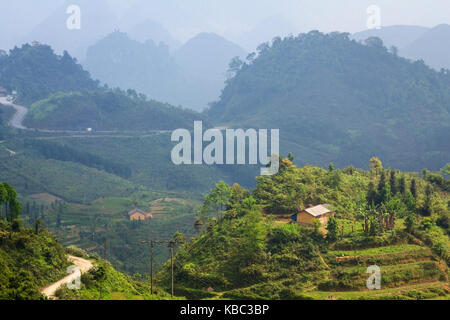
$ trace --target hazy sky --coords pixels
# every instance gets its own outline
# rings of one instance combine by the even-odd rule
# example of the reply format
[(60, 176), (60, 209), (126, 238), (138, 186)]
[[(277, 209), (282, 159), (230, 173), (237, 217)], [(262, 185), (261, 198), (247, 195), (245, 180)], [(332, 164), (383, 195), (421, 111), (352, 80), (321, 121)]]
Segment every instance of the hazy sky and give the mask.
[[(431, 27), (443, 23), (450, 24), (450, 0), (281, 0), (90, 0), (99, 2), (110, 9), (119, 19), (119, 27), (123, 29), (130, 28), (145, 19), (150, 19), (160, 23), (172, 33), (174, 37), (183, 42), (202, 31), (216, 32), (235, 41), (245, 38), (245, 34), (255, 28), (263, 33), (271, 31), (278, 33), (298, 33), (312, 30), (357, 32), (366, 29), (367, 14), (366, 9), (371, 5), (378, 5), (381, 10), (381, 22), (383, 26), (404, 24), (409, 25), (419, 25)], [(19, 41), (59, 8), (69, 4), (76, 4), (81, 0), (16, 0), (12, 1), (0, 0), (0, 47)]]
[[(315, 0), (163, 0), (109, 0), (110, 5), (119, 16), (123, 17), (130, 13), (137, 14), (141, 13), (155, 19), (159, 19), (179, 40), (184, 41), (198, 31), (211, 31), (224, 34), (237, 33), (250, 30), (255, 25), (273, 16), (281, 17), (288, 21), (295, 28), (295, 32), (306, 31), (317, 29), (325, 31), (339, 31), (356, 32), (366, 29), (367, 14), (366, 10), (371, 5), (378, 5), (381, 10), (382, 25), (388, 26), (398, 24), (419, 25), (431, 27), (443, 23), (450, 23), (450, 0), (444, 0)], [(179, 19), (170, 19), (169, 14), (179, 17)]]

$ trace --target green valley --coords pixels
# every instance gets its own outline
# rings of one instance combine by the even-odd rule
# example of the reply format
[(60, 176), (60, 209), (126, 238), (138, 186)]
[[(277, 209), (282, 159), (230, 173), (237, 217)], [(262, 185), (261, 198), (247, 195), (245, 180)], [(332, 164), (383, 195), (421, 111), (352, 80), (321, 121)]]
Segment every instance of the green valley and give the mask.
[[(81, 290), (60, 287), (51, 297), (70, 300), (245, 299), (255, 300), (276, 299), (286, 300), (315, 299), (343, 300), (366, 299), (449, 299), (450, 227), (450, 151), (448, 139), (450, 131), (450, 71), (435, 71), (420, 61), (412, 62), (398, 56), (394, 49), (388, 50), (377, 37), (356, 43), (345, 33), (324, 34), (314, 31), (263, 44), (244, 61), (233, 58), (220, 99), (202, 113), (153, 100), (134, 89), (123, 90), (98, 84), (69, 53), (55, 54), (50, 46), (34, 42), (0, 55), (0, 164), (0, 222), (0, 299), (44, 299), (43, 288), (62, 279), (76, 256), (93, 266), (83, 273)], [(280, 130), (280, 158), (279, 172), (271, 176), (259, 176), (261, 165), (174, 165), (170, 153), (177, 142), (171, 141), (171, 131), (181, 128), (192, 131), (194, 121), (202, 121), (205, 128), (272, 128)], [(116, 37), (131, 45), (128, 53), (131, 58), (137, 51), (154, 77), (148, 91), (170, 96), (170, 90), (162, 92), (180, 73), (163, 46), (136, 43), (117, 31), (106, 39), (109, 45), (97, 52), (91, 63), (98, 66)], [(201, 68), (206, 75), (216, 59), (203, 66), (197, 47), (208, 46), (203, 40), (177, 53), (179, 61), (196, 61), (189, 73)], [(380, 268), (381, 289), (368, 289), (369, 267)], [(126, 58), (120, 75), (133, 66), (129, 76), (139, 83), (141, 66)], [(156, 241), (153, 258), (155, 294), (150, 293), (149, 278), (151, 255), (149, 241)], [(174, 242), (174, 297), (171, 297), (170, 241)], [(218, 68), (211, 79), (201, 77), (215, 88), (223, 75)], [(153, 58), (145, 56), (148, 49), (160, 60), (157, 67)], [(174, 69), (162, 78), (164, 65)], [(111, 55), (107, 65), (115, 65), (115, 55)], [(106, 75), (112, 66), (100, 70)], [(196, 93), (192, 101), (202, 100)], [(219, 37), (217, 43), (227, 43)]]

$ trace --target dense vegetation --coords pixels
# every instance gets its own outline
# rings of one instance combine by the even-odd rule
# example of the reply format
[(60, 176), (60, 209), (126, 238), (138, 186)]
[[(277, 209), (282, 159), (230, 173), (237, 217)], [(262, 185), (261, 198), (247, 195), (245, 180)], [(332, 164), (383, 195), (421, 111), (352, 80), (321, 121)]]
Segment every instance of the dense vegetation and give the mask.
[[(7, 184), (0, 185), (1, 204), (5, 204), (0, 227), (0, 250), (7, 248), (0, 256), (0, 289), (6, 288), (7, 298), (40, 298), (36, 289), (60, 275), (64, 261), (59, 243), (41, 225), (46, 225), (66, 244), (75, 244), (92, 252), (102, 253), (107, 242), (107, 258), (117, 269), (131, 274), (149, 272), (149, 249), (140, 242), (146, 239), (170, 239), (177, 230), (176, 239), (188, 243), (180, 246), (175, 262), (176, 295), (199, 298), (325, 298), (336, 295), (340, 298), (366, 298), (364, 290), (365, 268), (369, 262), (386, 268), (386, 291), (380, 297), (405, 298), (432, 298), (449, 295), (443, 286), (448, 280), (449, 244), (449, 167), (436, 171), (449, 159), (449, 76), (447, 71), (435, 72), (419, 62), (411, 63), (387, 51), (377, 39), (369, 39), (365, 45), (350, 41), (344, 34), (325, 35), (315, 32), (294, 38), (277, 39), (270, 45), (261, 45), (258, 56), (250, 55), (246, 64), (235, 58), (230, 69), (237, 75), (229, 80), (220, 100), (207, 113), (214, 122), (231, 126), (280, 128), (282, 148), (300, 151), (302, 162), (325, 164), (333, 160), (339, 168), (350, 162), (365, 168), (367, 159), (377, 152), (394, 167), (412, 169), (431, 168), (434, 172), (409, 173), (384, 168), (378, 158), (371, 158), (370, 172), (351, 166), (341, 170), (330, 164), (327, 170), (311, 164), (299, 169), (293, 165), (293, 156), (282, 159), (280, 173), (271, 177), (258, 177), (254, 185), (255, 166), (175, 166), (170, 161), (170, 134), (145, 131), (192, 127), (193, 120), (203, 120), (207, 127), (206, 116), (146, 99), (135, 91), (101, 88), (66, 54), (62, 57), (55, 56), (47, 46), (25, 46), (0, 59), (0, 85), (19, 92), (19, 102), (31, 106), (26, 125), (36, 128), (62, 130), (56, 134), (44, 131), (6, 132), (7, 140), (0, 144), (0, 181), (8, 181), (16, 187), (19, 195)], [(86, 286), (77, 294), (61, 291), (61, 298), (121, 298), (134, 299), (145, 295), (145, 285), (115, 271), (109, 263), (97, 259), (97, 268), (85, 276)], [(327, 226), (302, 227), (288, 223), (290, 214), (319, 203), (330, 203), (337, 213)], [(143, 222), (127, 222), (127, 212), (135, 207), (147, 210), (153, 201), (170, 196), (189, 200), (179, 205), (168, 205), (151, 220)], [(208, 195), (197, 217), (195, 198), (220, 179), (238, 182), (246, 188), (256, 186), (252, 191), (222, 182)], [(156, 268), (160, 269), (168, 257), (167, 247), (155, 249)], [(167, 263), (159, 277), (161, 288), (168, 288), (170, 274)], [(24, 203), (24, 222), (33, 228), (27, 230), (17, 218), (21, 210), (18, 198)], [(93, 128), (95, 132), (75, 133), (61, 131)], [(17, 263), (16, 258), (26, 260), (31, 253), (30, 265)], [(12, 113), (7, 109), (2, 109), (4, 123)], [(197, 228), (203, 227), (204, 233), (195, 237), (194, 223)], [(63, 74), (72, 71), (70, 80)]]
[(48, 193), (59, 198), (75, 203), (89, 203), (99, 198), (110, 196), (110, 197), (128, 195), (135, 192), (146, 190), (142, 185), (136, 184), (112, 174), (71, 161), (62, 161), (51, 159), (47, 159), (41, 156), (22, 154), (18, 154), (13, 157), (6, 151), (0, 150), (0, 179), (11, 182), (23, 196), (43, 193)]
[(125, 165), (101, 157), (97, 155), (85, 152), (82, 152), (66, 145), (60, 145), (44, 140), (27, 140), (24, 145), (28, 148), (34, 148), (47, 159), (53, 159), (55, 160), (76, 162), (89, 167), (94, 168), (108, 172), (124, 178), (129, 178), (131, 175), (131, 168)]
[[(170, 160), (171, 149), (175, 144), (170, 142), (170, 134), (153, 133), (142, 135), (127, 135), (123, 137), (109, 137), (107, 133), (103, 135), (95, 133), (96, 137), (89, 135), (76, 137), (69, 134), (57, 138), (49, 137), (45, 134), (40, 135), (28, 134), (26, 139), (12, 137), (0, 145), (0, 179), (11, 182), (24, 195), (45, 192), (52, 194), (71, 202), (80, 203), (84, 200), (90, 202), (102, 197), (128, 196), (132, 193), (145, 187), (152, 190), (198, 193), (205, 192), (219, 179), (230, 183), (238, 179), (242, 185), (249, 187), (254, 184), (254, 178), (259, 166), (176, 166)], [(6, 149), (12, 150), (17, 153), (13, 158)], [(131, 175), (128, 177), (126, 168), (131, 168)], [(123, 169), (117, 170), (116, 166)]]
[(10, 91), (16, 90), (19, 94), (19, 101), (25, 105), (29, 105), (38, 100), (43, 99), (56, 92), (68, 92), (84, 90), (92, 90), (98, 88), (98, 83), (90, 78), (89, 73), (83, 70), (81, 66), (66, 52), (61, 56), (56, 55), (53, 51), (51, 47), (44, 45), (33, 46), (26, 44), (19, 48), (13, 48), (8, 55), (0, 56), (0, 86), (4, 87)]
[(450, 75), (448, 71), (436, 72), (421, 61), (411, 62), (387, 50), (379, 38), (370, 38), (364, 44), (350, 40), (348, 34), (335, 33), (327, 34), (314, 31), (295, 37), (275, 38), (271, 44), (262, 44), (258, 49), (258, 54), (251, 54), (245, 63), (235, 58), (230, 65), (230, 71), (236, 75), (228, 81), (219, 101), (214, 104), (207, 113), (215, 122), (237, 127), (264, 128), (280, 128), (281, 152), (293, 151), (301, 156), (298, 162), (323, 165), (333, 161), (339, 168), (351, 163), (358, 167), (363, 167), (367, 158), (376, 154), (389, 162), (391, 166), (405, 170), (420, 170), (424, 167), (436, 170), (450, 158), (448, 139), (450, 132)]
[[(17, 199), (17, 192), (7, 183), (0, 183), (0, 300), (33, 300), (46, 298), (40, 293), (42, 288), (66, 276), (66, 269), (70, 264), (66, 258), (66, 254), (80, 257), (92, 261), (94, 266), (90, 271), (82, 275), (81, 282), (81, 290), (71, 290), (64, 286), (56, 291), (56, 296), (61, 299), (112, 299), (116, 300), (129, 299), (168, 299), (168, 294), (159, 289), (155, 289), (155, 293), (150, 295), (149, 281), (148, 277), (137, 274), (133, 277), (121, 273), (115, 270), (110, 263), (102, 259), (96, 253), (88, 255), (85, 251), (72, 246), (64, 249), (59, 240), (44, 227), (48, 220), (48, 216), (41, 214), (36, 214), (36, 204), (31, 208), (26, 204), (21, 217), (22, 208)], [(34, 216), (30, 228), (25, 227), (25, 221), (30, 222), (30, 217), (26, 214)], [(58, 212), (61, 213), (62, 203), (58, 204)], [(59, 234), (59, 228), (55, 232)]]
[[(174, 264), (175, 278), (180, 294), (195, 297), (266, 299), (289, 299), (328, 298), (337, 296), (341, 299), (356, 298), (370, 299), (375, 298), (420, 299), (449, 295), (445, 285), (449, 277), (448, 265), (450, 261), (449, 194), (433, 186), (417, 174), (383, 169), (381, 162), (376, 158), (371, 159), (371, 171), (366, 171), (349, 167), (343, 170), (336, 170), (331, 164), (328, 170), (310, 166), (299, 168), (292, 165), (291, 157), (282, 160), (280, 173), (271, 177), (259, 177), (256, 189), (251, 192), (236, 184), (231, 187), (221, 181), (206, 197), (198, 221), (204, 228), (203, 234), (182, 246), (178, 252)], [(328, 202), (337, 212), (324, 227), (317, 221), (310, 227), (290, 223), (286, 215), (297, 212), (307, 207)], [(382, 268), (383, 290), (377, 294), (366, 290), (367, 267), (376, 263)], [(168, 263), (159, 276), (160, 285), (169, 287), (169, 265)]]
[[(0, 56), (0, 86), (4, 87), (11, 92), (15, 90), (18, 94), (17, 102), (30, 107), (30, 111), (25, 123), (31, 127), (47, 129), (74, 130), (85, 130), (90, 127), (96, 130), (121, 131), (152, 130), (166, 130), (178, 128), (191, 128), (194, 120), (206, 120), (204, 116), (191, 111), (185, 110), (152, 100), (148, 101), (145, 95), (139, 94), (134, 90), (130, 89), (126, 91), (116, 90), (110, 90), (106, 87), (100, 88), (97, 81), (92, 80), (89, 74), (66, 52), (61, 56), (56, 55), (48, 45), (33, 45), (26, 44), (19, 48), (15, 48), (8, 54)], [(162, 79), (156, 78), (155, 83), (160, 83)], [(108, 68), (109, 72), (116, 68)], [(137, 62), (133, 58), (129, 61)]]
[(17, 300), (26, 299), (38, 299), (42, 298), (39, 292), (40, 288), (60, 278), (64, 275), (68, 264), (66, 260), (64, 250), (57, 239), (47, 231), (41, 228), (42, 220), (37, 220), (33, 228), (24, 228), (23, 223), (19, 218), (22, 208), (16, 199), (17, 193), (7, 182), (0, 185), (0, 206), (1, 210), (0, 221), (0, 300), (5, 299), (13, 299)]
[(96, 131), (132, 131), (155, 130), (169, 130), (179, 128), (192, 128), (194, 120), (205, 120), (205, 125), (207, 125), (205, 117), (195, 112), (153, 101), (147, 101), (146, 97), (136, 93), (133, 89), (126, 92), (115, 90), (101, 90), (85, 92), (58, 93), (51, 95), (47, 98), (36, 102), (31, 105), (29, 113), (25, 121), (25, 125), (34, 128), (65, 130), (76, 130), (81, 131), (91, 128)]

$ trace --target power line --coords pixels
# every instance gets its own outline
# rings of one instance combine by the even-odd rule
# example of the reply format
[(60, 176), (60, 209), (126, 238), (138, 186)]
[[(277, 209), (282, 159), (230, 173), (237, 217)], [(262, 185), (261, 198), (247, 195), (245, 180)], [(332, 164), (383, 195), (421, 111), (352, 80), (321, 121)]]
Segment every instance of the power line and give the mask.
[(172, 240), (150, 240), (148, 241), (141, 241), (142, 244), (150, 244), (151, 256), (150, 274), (151, 286), (151, 293), (153, 296), (153, 272), (154, 252), (154, 248), (155, 244), (169, 244), (170, 256), (171, 256), (170, 261), (171, 259), (171, 295), (173, 298), (174, 294), (174, 263), (173, 258), (174, 248), (175, 244), (180, 244), (184, 243), (184, 242)]

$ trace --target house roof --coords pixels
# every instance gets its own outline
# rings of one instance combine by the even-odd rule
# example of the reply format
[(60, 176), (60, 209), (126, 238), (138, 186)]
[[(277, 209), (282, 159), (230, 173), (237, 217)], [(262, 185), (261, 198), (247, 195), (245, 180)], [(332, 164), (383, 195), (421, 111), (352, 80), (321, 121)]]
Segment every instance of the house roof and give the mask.
[(323, 204), (312, 207), (308, 208), (303, 211), (305, 211), (311, 215), (315, 217), (317, 217), (333, 211), (329, 209), (330, 204)]
[(128, 212), (129, 217), (130, 216), (136, 213), (139, 213), (145, 215), (146, 213), (141, 210), (140, 210), (136, 208)]

